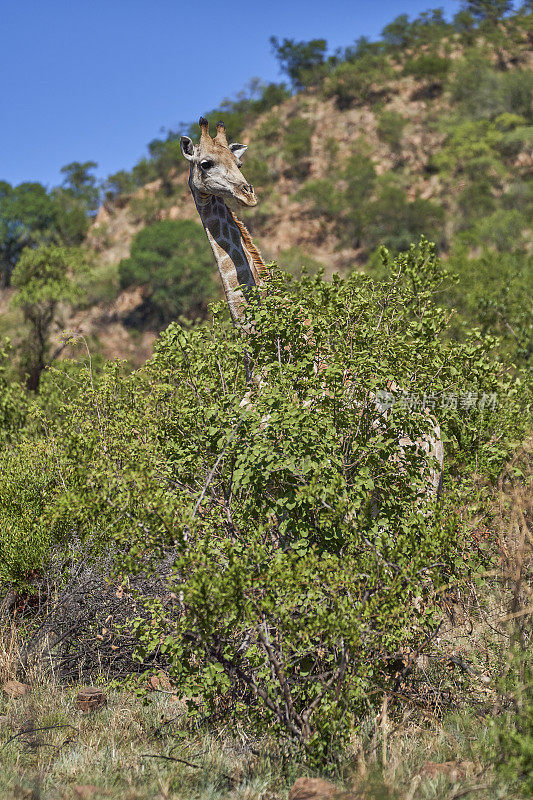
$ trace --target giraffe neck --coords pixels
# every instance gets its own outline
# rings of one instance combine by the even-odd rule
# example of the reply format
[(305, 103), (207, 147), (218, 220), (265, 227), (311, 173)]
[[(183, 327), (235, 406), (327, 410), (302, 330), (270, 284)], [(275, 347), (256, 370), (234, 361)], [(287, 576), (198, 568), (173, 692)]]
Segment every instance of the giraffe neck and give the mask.
[(246, 304), (246, 289), (262, 285), (262, 275), (265, 269), (265, 265), (244, 224), (236, 218), (221, 198), (210, 195), (203, 195), (197, 192), (191, 187), (196, 206), (215, 257), (233, 322), (237, 323), (242, 321)]

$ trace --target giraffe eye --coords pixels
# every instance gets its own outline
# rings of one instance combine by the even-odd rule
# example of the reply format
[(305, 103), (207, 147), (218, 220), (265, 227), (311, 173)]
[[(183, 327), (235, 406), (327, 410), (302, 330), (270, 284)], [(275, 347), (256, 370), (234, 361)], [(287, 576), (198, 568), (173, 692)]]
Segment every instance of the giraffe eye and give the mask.
[(204, 159), (200, 163), (200, 167), (204, 170), (210, 169), (210, 168), (214, 166), (214, 162), (213, 161)]

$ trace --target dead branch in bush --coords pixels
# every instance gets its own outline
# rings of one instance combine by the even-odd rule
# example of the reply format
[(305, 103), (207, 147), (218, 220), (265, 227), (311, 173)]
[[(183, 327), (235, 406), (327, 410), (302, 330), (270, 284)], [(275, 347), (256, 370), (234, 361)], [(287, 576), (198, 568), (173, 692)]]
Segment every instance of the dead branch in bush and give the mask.
[[(28, 620), (25, 637), (20, 654), (20, 662), (24, 673), (38, 663), (43, 674), (52, 675), (62, 683), (102, 673), (111, 678), (123, 678), (146, 669), (146, 665), (134, 660), (135, 639), (128, 622), (139, 612), (139, 597), (162, 597), (169, 606), (171, 601), (165, 581), (171, 569), (173, 554), (169, 553), (162, 561), (157, 575), (144, 574), (129, 577), (129, 588), (125, 592), (113, 576), (114, 554), (109, 553), (104, 557), (90, 558), (87, 548), (74, 547), (68, 560), (58, 556), (52, 561), (38, 588), (40, 596), (46, 599)], [(164, 666), (165, 660), (156, 652), (151, 661), (156, 668)], [(64, 577), (65, 573), (70, 574), (66, 583)]]

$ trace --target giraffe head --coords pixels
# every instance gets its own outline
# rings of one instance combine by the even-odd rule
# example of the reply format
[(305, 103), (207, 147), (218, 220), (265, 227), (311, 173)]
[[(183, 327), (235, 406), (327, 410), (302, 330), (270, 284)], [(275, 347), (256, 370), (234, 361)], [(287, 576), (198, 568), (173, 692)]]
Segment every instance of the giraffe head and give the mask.
[(199, 142), (195, 145), (189, 137), (182, 136), (180, 142), (182, 155), (190, 162), (190, 174), (189, 183), (192, 189), (202, 195), (212, 195), (236, 201), (241, 205), (251, 207), (256, 205), (257, 201), (252, 185), (247, 183), (240, 170), (241, 159), (248, 146), (237, 143), (228, 144), (224, 122), (217, 122), (217, 135), (211, 139), (207, 120), (201, 116), (199, 122), (201, 133)]

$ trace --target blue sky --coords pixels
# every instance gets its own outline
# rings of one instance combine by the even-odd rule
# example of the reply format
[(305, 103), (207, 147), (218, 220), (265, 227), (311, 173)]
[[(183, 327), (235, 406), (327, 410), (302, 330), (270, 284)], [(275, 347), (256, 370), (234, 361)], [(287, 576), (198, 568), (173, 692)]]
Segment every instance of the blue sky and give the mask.
[(97, 173), (102, 178), (122, 168), (130, 168), (146, 150), (147, 143), (165, 128), (177, 129), (182, 121), (192, 120), (237, 92), (255, 75), (267, 81), (282, 79), (269, 43), (270, 34), (302, 40), (326, 38), (331, 49), (350, 44), (362, 34), (376, 39), (383, 27), (401, 12), (413, 16), (432, 7), (443, 7), (448, 18), (459, 10), (460, 2), (367, 0), (271, 0), (242, 3), (181, 0), (0, 0), (0, 84), (2, 103), (0, 122), (0, 178), (14, 184), (34, 179), (50, 186), (61, 183), (60, 167), (74, 160), (93, 160), (99, 163)]

